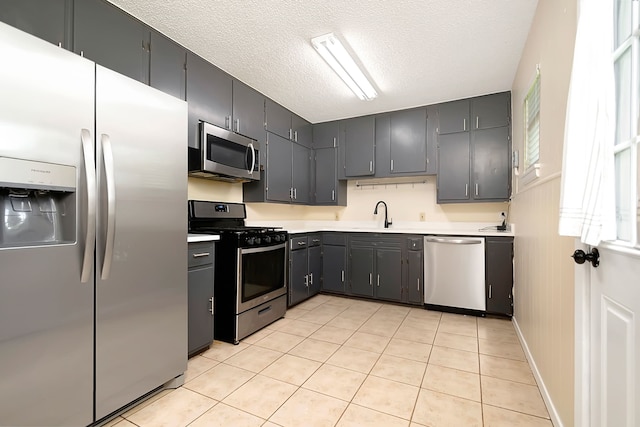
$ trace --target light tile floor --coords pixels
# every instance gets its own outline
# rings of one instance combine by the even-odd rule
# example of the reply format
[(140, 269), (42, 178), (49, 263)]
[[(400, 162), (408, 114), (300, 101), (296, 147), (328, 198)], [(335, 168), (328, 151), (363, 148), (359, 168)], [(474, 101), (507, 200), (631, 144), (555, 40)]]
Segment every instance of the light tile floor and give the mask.
[(240, 427), (403, 426), (407, 427), (438, 426), (553, 426), (511, 322), (507, 320), (456, 315), (415, 308), (323, 295), (318, 295), (289, 310), (284, 318), (234, 345), (216, 341), (209, 350), (189, 360), (184, 387), (174, 390), (164, 391), (133, 408), (106, 425), (120, 427), (185, 426), (204, 427), (227, 426)]

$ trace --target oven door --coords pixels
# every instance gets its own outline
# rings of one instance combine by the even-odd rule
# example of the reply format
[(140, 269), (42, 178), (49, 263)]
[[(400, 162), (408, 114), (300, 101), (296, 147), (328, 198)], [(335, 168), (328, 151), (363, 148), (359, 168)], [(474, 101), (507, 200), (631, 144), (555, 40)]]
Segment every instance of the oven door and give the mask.
[(238, 273), (237, 314), (241, 313), (272, 299), (286, 294), (286, 243), (257, 248), (238, 248)]

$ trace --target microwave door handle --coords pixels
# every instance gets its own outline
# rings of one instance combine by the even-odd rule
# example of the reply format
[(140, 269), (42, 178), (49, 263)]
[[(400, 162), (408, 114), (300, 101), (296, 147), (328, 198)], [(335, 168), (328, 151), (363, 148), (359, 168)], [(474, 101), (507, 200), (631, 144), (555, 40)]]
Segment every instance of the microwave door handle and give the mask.
[(248, 147), (251, 149), (252, 157), (252, 161), (250, 169), (248, 171), (249, 174), (252, 174), (254, 170), (256, 161), (256, 157), (255, 150), (253, 143), (249, 143)]
[(81, 283), (88, 283), (94, 259), (93, 258), (96, 234), (96, 169), (94, 160), (93, 143), (90, 131), (86, 129), (81, 129), (81, 139), (83, 152), (85, 175), (87, 190), (87, 212), (85, 244), (81, 274)]
[(115, 234), (115, 207), (116, 203), (114, 170), (113, 151), (109, 135), (103, 134), (101, 138), (102, 146), (102, 151), (105, 168), (107, 195), (107, 223), (105, 249), (101, 277), (102, 280), (107, 280), (109, 277), (112, 263)]

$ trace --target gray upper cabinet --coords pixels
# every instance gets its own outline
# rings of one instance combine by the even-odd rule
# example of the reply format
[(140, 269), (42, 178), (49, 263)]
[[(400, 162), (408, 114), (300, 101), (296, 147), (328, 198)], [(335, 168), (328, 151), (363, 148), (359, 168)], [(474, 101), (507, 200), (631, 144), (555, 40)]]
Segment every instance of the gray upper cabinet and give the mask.
[(265, 102), (265, 122), (266, 130), (289, 140), (293, 139), (291, 124), (291, 112), (282, 106), (267, 98)]
[(337, 176), (337, 164), (338, 148), (320, 148), (313, 150), (314, 161), (315, 165), (314, 196), (314, 203), (317, 205), (336, 205), (345, 206), (347, 194), (346, 185), (346, 181), (338, 181)]
[(187, 51), (187, 82), (186, 99), (188, 103), (189, 117), (189, 147), (198, 147), (199, 121), (204, 121), (231, 130), (232, 98), (232, 78), (219, 69), (195, 54)]
[(67, 16), (65, 12), (65, 7), (71, 0), (3, 0), (0, 4), (0, 21), (61, 47), (70, 49), (70, 38), (66, 35), (67, 21)]
[(345, 160), (345, 177), (372, 176), (375, 174), (375, 116), (365, 116), (349, 119), (344, 121), (344, 134)]
[(392, 176), (391, 169), (391, 149), (390, 144), (391, 114), (389, 113), (375, 115), (375, 177), (382, 178)]
[(292, 203), (305, 204), (309, 204), (311, 200), (310, 197), (310, 162), (311, 150), (304, 146), (295, 143), (291, 143), (293, 160), (292, 163), (292, 173), (291, 186), (293, 195), (291, 199)]
[(149, 84), (153, 87), (182, 100), (186, 100), (186, 49), (154, 30), (151, 31), (150, 69)]
[(509, 92), (499, 93), (473, 98), (471, 104), (471, 117), (472, 121), (471, 125), (473, 129), (486, 129), (507, 126), (510, 124), (510, 96)]
[(148, 84), (149, 68), (149, 57), (150, 33), (148, 28), (140, 22), (109, 3), (99, 0), (83, 0), (74, 2), (74, 51), (112, 70), (144, 83)]
[(427, 107), (427, 136), (426, 155), (427, 167), (426, 174), (431, 175), (435, 175), (437, 172), (437, 142), (438, 138), (437, 127), (437, 107), (434, 105)]
[(469, 163), (470, 159), (470, 136), (468, 132), (460, 132), (451, 134), (439, 135), (438, 146), (437, 198), (439, 203), (446, 201), (453, 202), (461, 202), (469, 200), (469, 193), (470, 171)]
[(470, 108), (470, 102), (467, 98), (462, 100), (453, 101), (437, 105), (438, 123), (438, 134), (444, 134), (468, 131), (470, 128), (469, 120)]
[(261, 143), (261, 149), (266, 137), (264, 125), (264, 119), (265, 115), (264, 108), (264, 96), (254, 89), (239, 81), (234, 79), (233, 82), (233, 131), (256, 140)]
[(292, 140), (297, 143), (309, 148), (313, 146), (312, 128), (312, 124), (299, 116), (292, 114), (291, 116)]
[(472, 195), (475, 200), (505, 200), (509, 198), (510, 187), (509, 183), (511, 175), (510, 170), (509, 130), (506, 126), (474, 131), (472, 135), (473, 179), (473, 190)]
[(427, 169), (427, 112), (426, 108), (418, 108), (414, 109), (397, 111), (390, 114), (390, 168), (391, 174), (422, 173), (426, 173)]
[(320, 148), (329, 148), (338, 147), (339, 143), (340, 127), (340, 121), (334, 121), (332, 122), (327, 122), (315, 124), (313, 126), (313, 147), (317, 149)]
[[(267, 146), (266, 187), (266, 200), (277, 202), (285, 202), (289, 203), (291, 199), (292, 161), (292, 150), (290, 141), (277, 135), (269, 133), (267, 136), (268, 145)], [(254, 186), (260, 186), (262, 182), (262, 181), (250, 183)], [(249, 186), (245, 183), (244, 187), (245, 189)], [(252, 201), (251, 199), (247, 200), (244, 201)]]

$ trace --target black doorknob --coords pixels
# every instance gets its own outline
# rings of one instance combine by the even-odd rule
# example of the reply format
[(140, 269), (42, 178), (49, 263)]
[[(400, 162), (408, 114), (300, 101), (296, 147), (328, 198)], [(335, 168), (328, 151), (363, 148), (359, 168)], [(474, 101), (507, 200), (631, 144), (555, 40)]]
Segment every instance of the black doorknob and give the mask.
[(592, 248), (591, 253), (585, 253), (583, 250), (579, 249), (574, 252), (572, 256), (576, 264), (582, 264), (586, 261), (592, 263), (593, 267), (599, 267), (599, 252), (597, 248)]

